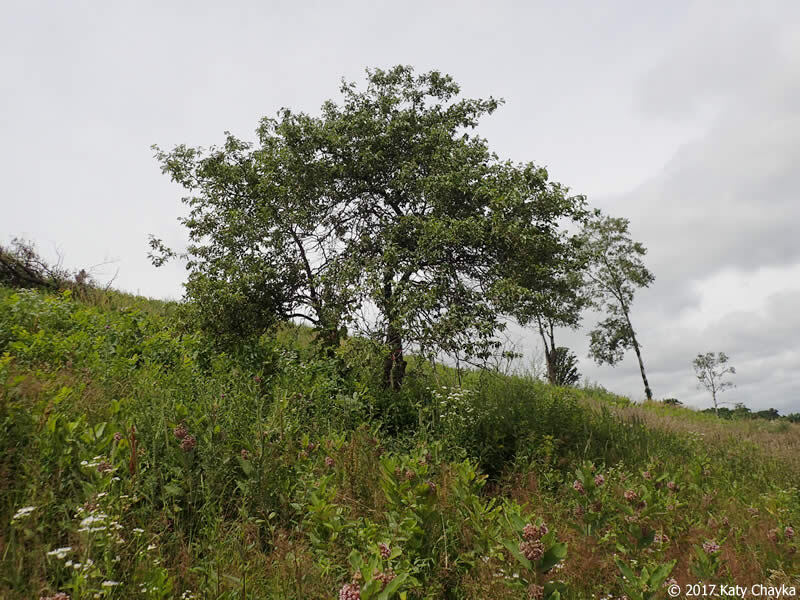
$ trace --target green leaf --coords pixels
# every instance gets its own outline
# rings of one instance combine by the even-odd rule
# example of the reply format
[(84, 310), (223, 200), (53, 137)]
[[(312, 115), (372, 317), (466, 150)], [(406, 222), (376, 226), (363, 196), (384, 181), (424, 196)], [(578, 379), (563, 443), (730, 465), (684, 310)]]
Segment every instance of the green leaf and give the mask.
[(558, 543), (553, 545), (549, 548), (538, 562), (538, 570), (541, 572), (546, 572), (567, 556), (567, 543)]

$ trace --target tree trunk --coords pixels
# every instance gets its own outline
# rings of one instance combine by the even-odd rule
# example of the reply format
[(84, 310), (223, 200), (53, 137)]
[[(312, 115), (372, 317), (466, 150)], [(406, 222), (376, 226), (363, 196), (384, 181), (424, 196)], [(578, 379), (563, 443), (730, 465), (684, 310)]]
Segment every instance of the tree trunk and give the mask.
[(385, 273), (383, 289), (383, 311), (387, 321), (385, 342), (388, 347), (388, 354), (384, 360), (383, 387), (399, 390), (406, 371), (407, 361), (403, 360), (402, 333), (395, 325), (394, 318), (392, 277), (389, 273)]
[(553, 334), (551, 327), (550, 335), (551, 343), (548, 347), (547, 337), (546, 339), (544, 328), (541, 322), (537, 317), (540, 335), (543, 342), (546, 362), (548, 383), (555, 384), (556, 380), (554, 360), (555, 360), (555, 350)]
[(638, 360), (641, 376), (644, 384), (647, 400), (652, 400), (652, 393), (647, 379), (643, 362), (639, 346), (625, 306), (623, 304), (623, 310), (629, 329), (633, 346)]
[(386, 342), (389, 352), (384, 361), (384, 370), (383, 379), (384, 387), (389, 387), (395, 390), (400, 390), (408, 362), (403, 358), (402, 337), (399, 331), (390, 323), (387, 327)]

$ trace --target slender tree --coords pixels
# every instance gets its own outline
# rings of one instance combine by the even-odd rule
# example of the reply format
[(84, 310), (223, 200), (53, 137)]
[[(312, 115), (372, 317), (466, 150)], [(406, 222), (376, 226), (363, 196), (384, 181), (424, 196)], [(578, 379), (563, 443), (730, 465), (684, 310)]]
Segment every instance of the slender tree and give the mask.
[(586, 290), (595, 308), (604, 311), (609, 316), (597, 324), (590, 334), (590, 355), (599, 364), (607, 363), (613, 365), (621, 360), (626, 350), (632, 347), (636, 354), (647, 399), (652, 401), (652, 393), (646, 374), (640, 345), (631, 321), (630, 312), (636, 287), (647, 287), (655, 278), (640, 259), (646, 254), (646, 249), (642, 244), (631, 239), (628, 231), (629, 221), (623, 218), (613, 218), (602, 214), (598, 209), (592, 215), (587, 221), (582, 234), (582, 248), (587, 261), (586, 280)]
[[(699, 381), (698, 386), (704, 388), (712, 394), (712, 402), (715, 415), (719, 416), (718, 404), (724, 404), (717, 399), (717, 394), (735, 386), (732, 382), (724, 381), (724, 377), (729, 374), (735, 374), (737, 370), (732, 366), (726, 366), (729, 359), (727, 355), (723, 352), (715, 353), (709, 352), (705, 354), (698, 354), (693, 363), (696, 376)], [(737, 411), (742, 412), (737, 404)]]

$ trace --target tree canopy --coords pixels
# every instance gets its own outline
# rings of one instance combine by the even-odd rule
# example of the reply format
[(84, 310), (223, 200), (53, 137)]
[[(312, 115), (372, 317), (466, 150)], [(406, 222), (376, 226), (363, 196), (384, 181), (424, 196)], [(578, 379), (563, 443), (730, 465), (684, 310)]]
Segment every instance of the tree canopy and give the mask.
[[(387, 384), (399, 388), (405, 369), (404, 354), (410, 349), (430, 355), (457, 353), (465, 359), (484, 360), (495, 348), (506, 316), (516, 316), (555, 280), (564, 259), (562, 220), (578, 216), (584, 200), (548, 178), (545, 168), (500, 160), (474, 131), (481, 118), (495, 112), (501, 100), (459, 98), (460, 88), (451, 77), (437, 71), (416, 75), (410, 67), (400, 66), (387, 70), (368, 70), (365, 89), (344, 81), (341, 102), (325, 101), (318, 117), (282, 108), (277, 117), (262, 119), (255, 144), (227, 135), (225, 145), (207, 150), (179, 146), (168, 152), (155, 148), (163, 170), (189, 191), (190, 215), (182, 220), (192, 241), (185, 254), (189, 276), (185, 294), (198, 310), (200, 322), (220, 335), (250, 335), (262, 332), (281, 319), (298, 318), (313, 324), (324, 344), (335, 348), (344, 327), (375, 336), (387, 345), (384, 376)], [(154, 260), (157, 264), (175, 253), (153, 238)], [(534, 270), (540, 275), (537, 287), (520, 281), (519, 273)]]

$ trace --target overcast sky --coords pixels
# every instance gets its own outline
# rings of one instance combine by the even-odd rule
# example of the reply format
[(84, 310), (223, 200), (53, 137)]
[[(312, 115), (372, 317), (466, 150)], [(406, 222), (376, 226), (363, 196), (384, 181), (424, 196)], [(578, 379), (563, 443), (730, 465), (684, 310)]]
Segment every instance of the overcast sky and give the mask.
[[(419, 71), (437, 69), (452, 74), (468, 97), (502, 96), (507, 103), (478, 129), (501, 157), (545, 165), (554, 179), (587, 196), (592, 205), (631, 220), (631, 233), (649, 249), (646, 261), (657, 281), (635, 298), (633, 316), (655, 397), (675, 397), (704, 409), (710, 402), (696, 387), (691, 362), (697, 352), (726, 351), (737, 370), (737, 386), (722, 399), (785, 412), (800, 411), (800, 92), (800, 2), (783, 2), (305, 2), (45, 2), (5, 0), (0, 21), (0, 242), (22, 235), (35, 242), (47, 257), (60, 250), (67, 265), (80, 267), (115, 261), (97, 271), (101, 280), (119, 270), (116, 287), (154, 297), (179, 299), (184, 270), (178, 265), (153, 269), (146, 257), (149, 232), (179, 247), (185, 238), (175, 219), (182, 214), (181, 190), (160, 173), (149, 146), (210, 145), (221, 142), (225, 130), (252, 140), (259, 117), (272, 116), (282, 106), (314, 113), (325, 99), (337, 97), (340, 78), (362, 81), (365, 67), (411, 64)], [(642, 399), (643, 390), (633, 352), (616, 368), (594, 366), (587, 357), (586, 332), (564, 332), (558, 340), (579, 352), (582, 374), (612, 390)], [(530, 351), (537, 341), (530, 332), (520, 340)]]

